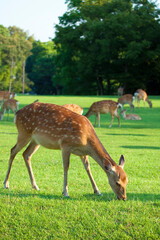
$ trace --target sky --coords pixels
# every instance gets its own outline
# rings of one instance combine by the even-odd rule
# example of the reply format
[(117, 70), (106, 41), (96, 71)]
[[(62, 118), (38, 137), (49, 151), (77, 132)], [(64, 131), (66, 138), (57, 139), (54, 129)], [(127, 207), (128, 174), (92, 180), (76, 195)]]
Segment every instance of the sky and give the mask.
[[(65, 4), (65, 0), (0, 0), (0, 24), (4, 26), (5, 27), (14, 26), (18, 27), (22, 29), (26, 32), (28, 32), (28, 36), (33, 35), (36, 40), (40, 40), (42, 42), (46, 42), (48, 41), (55, 36), (54, 33), (55, 32), (54, 25), (59, 23), (59, 21), (58, 17), (63, 15), (67, 10), (67, 4)], [(157, 1), (159, 8), (160, 6), (160, 0)]]
[(48, 41), (55, 36), (54, 33), (55, 32), (54, 25), (59, 23), (59, 21), (58, 17), (63, 15), (67, 10), (67, 4), (65, 4), (65, 0), (0, 0), (0, 25), (3, 25), (5, 27), (14, 26), (18, 27), (22, 29), (26, 32), (28, 32), (28, 36), (33, 35), (36, 40), (39, 40), (43, 42), (47, 42)]

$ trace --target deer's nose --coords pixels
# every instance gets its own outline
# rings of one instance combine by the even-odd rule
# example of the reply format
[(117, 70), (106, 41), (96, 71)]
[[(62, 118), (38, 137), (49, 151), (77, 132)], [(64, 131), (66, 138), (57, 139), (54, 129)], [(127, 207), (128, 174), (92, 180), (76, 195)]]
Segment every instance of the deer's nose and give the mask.
[(126, 201), (127, 199), (127, 197), (125, 197), (119, 198), (117, 195), (117, 199), (119, 200), (123, 199), (121, 200)]

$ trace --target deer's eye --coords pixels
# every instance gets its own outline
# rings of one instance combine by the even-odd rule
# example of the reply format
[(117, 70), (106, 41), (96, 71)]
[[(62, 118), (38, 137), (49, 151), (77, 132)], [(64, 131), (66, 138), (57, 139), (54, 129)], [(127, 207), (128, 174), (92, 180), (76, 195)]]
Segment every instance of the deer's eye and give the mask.
[(117, 182), (116, 181), (116, 185), (120, 187), (121, 185)]

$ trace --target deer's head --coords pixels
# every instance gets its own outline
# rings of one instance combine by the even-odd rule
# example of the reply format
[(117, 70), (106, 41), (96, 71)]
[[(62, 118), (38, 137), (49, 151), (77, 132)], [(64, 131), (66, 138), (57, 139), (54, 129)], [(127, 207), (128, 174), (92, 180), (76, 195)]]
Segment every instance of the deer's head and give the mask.
[(116, 166), (109, 165), (106, 167), (105, 167), (107, 171), (107, 175), (109, 180), (110, 185), (112, 189), (115, 193), (118, 199), (126, 200), (127, 199), (126, 192), (126, 186), (128, 182), (126, 173), (125, 172), (123, 169), (125, 163), (123, 155), (122, 154), (119, 161), (119, 165), (114, 165)]

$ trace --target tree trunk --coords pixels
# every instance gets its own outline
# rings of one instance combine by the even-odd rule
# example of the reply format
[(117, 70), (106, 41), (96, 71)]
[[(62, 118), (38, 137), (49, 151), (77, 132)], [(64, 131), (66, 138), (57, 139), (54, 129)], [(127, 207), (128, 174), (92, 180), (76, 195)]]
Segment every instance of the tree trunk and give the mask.
[(9, 85), (9, 92), (11, 92), (11, 88), (13, 76), (13, 57), (12, 55), (11, 68), (10, 76)]
[(97, 78), (98, 86), (100, 94), (100, 95), (104, 95), (104, 89), (102, 76), (98, 76)]
[(111, 88), (110, 79), (108, 77), (107, 82), (107, 87), (108, 85), (107, 90), (107, 94), (110, 95)]
[(24, 95), (24, 91), (25, 81), (25, 59), (23, 62), (23, 79), (22, 92)]

